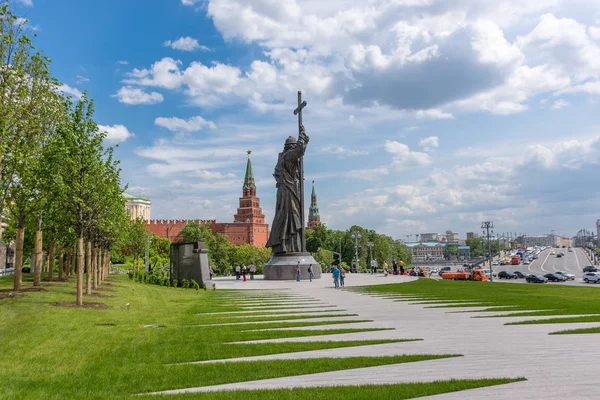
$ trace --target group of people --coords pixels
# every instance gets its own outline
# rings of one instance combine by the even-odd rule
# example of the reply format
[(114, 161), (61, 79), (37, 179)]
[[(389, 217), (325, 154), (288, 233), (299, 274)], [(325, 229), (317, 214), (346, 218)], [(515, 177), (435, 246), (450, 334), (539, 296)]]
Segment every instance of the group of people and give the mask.
[(252, 264), (251, 264), (247, 267), (243, 264), (242, 264), (235, 267), (236, 279), (237, 280), (243, 278), (244, 283), (247, 279), (246, 278), (247, 273), (249, 272), (251, 281), (252, 280), (254, 280), (254, 276), (256, 273), (256, 266)]
[[(393, 275), (404, 275), (405, 271), (404, 267), (405, 265), (403, 261), (398, 262), (395, 257), (392, 260), (392, 271)], [(373, 275), (377, 274), (378, 264), (377, 260), (372, 260), (371, 265), (371, 274)], [(389, 265), (386, 260), (383, 264), (383, 272), (384, 276), (388, 276), (389, 272)]]
[[(295, 266), (296, 280), (298, 283), (301, 279), (301, 268), (300, 261), (298, 261), (296, 268)], [(314, 273), (312, 264), (309, 264), (307, 271), (309, 274), (309, 278), (310, 282), (312, 282), (314, 278)]]
[(342, 267), (339, 267), (335, 265), (333, 265), (331, 271), (333, 277), (333, 281), (334, 285), (335, 288), (344, 287), (344, 284), (347, 271)]

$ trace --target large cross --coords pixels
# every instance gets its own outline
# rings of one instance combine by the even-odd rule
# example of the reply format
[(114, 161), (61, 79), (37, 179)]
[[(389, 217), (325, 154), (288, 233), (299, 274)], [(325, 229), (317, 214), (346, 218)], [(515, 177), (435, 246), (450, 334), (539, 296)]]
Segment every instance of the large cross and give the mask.
[[(305, 232), (305, 218), (304, 195), (304, 181), (303, 160), (303, 156), (300, 159), (299, 171), (300, 169), (300, 195), (301, 217), (301, 251), (306, 253)], [(298, 91), (298, 107), (294, 111), (294, 115), (298, 115), (298, 122), (299, 134), (302, 126), (302, 109), (307, 106), (307, 102), (302, 100), (302, 95), (301, 91)]]

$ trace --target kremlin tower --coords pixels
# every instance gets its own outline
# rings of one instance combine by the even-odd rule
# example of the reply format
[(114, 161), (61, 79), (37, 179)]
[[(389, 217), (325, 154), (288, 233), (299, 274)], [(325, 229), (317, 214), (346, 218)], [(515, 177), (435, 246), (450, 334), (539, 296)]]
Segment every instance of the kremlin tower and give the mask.
[(312, 229), (317, 226), (321, 224), (318, 205), (317, 204), (317, 199), (314, 185), (314, 181), (312, 181), (312, 187), (311, 202), (309, 210), (307, 229)]

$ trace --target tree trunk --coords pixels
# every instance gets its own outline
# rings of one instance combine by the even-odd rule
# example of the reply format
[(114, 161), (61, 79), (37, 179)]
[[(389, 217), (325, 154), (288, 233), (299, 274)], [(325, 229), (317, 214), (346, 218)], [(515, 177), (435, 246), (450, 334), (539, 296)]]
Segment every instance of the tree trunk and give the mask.
[(34, 274), (33, 286), (40, 286), (41, 280), (42, 246), (42, 233), (39, 228), (40, 224), (38, 219), (38, 229), (35, 234), (34, 260), (33, 264)]
[(17, 228), (16, 237), (15, 253), (14, 264), (14, 290), (18, 291), (22, 289), (22, 276), (23, 258), (24, 236), (24, 221), (23, 223), (19, 223), (19, 227)]
[(52, 281), (54, 272), (55, 250), (56, 252), (56, 239), (53, 238), (50, 243), (49, 247), (48, 256), (48, 277), (50, 281)]
[(58, 250), (59, 256), (59, 262), (58, 269), (59, 279), (61, 282), (64, 278), (64, 253), (63, 244), (61, 243)]
[(98, 289), (99, 281), (99, 273), (100, 265), (99, 261), (100, 251), (98, 247), (94, 247), (93, 256), (93, 290), (97, 290)]
[(105, 257), (104, 255), (105, 261), (104, 260), (105, 268), (105, 279), (109, 277), (110, 273), (110, 256), (111, 252), (110, 249), (105, 249)]
[(79, 306), (83, 305), (83, 284), (84, 258), (84, 248), (83, 237), (81, 234), (78, 239), (77, 246), (77, 261), (78, 259), (77, 268), (77, 293), (76, 304)]
[(87, 241), (86, 262), (86, 293), (87, 295), (91, 295), (92, 282), (91, 281), (91, 272), (92, 268), (91, 264), (92, 256), (92, 248), (91, 241)]
[(77, 262), (77, 256), (78, 244), (74, 246), (71, 254), (70, 273), (72, 275), (74, 274), (77, 266), (76, 264)]

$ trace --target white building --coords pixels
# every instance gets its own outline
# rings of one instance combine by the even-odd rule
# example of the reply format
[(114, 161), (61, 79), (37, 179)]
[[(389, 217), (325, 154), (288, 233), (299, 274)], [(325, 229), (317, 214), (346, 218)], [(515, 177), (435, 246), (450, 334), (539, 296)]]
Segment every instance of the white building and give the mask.
[(123, 197), (125, 198), (125, 205), (127, 209), (131, 219), (133, 221), (140, 217), (147, 222), (150, 220), (151, 214), (151, 202), (144, 196), (135, 196), (127, 193), (123, 193)]
[(438, 261), (446, 259), (446, 244), (437, 242), (425, 242), (423, 243), (405, 243), (406, 248), (411, 251), (413, 262)]

